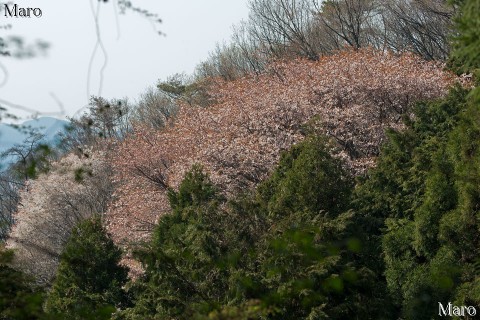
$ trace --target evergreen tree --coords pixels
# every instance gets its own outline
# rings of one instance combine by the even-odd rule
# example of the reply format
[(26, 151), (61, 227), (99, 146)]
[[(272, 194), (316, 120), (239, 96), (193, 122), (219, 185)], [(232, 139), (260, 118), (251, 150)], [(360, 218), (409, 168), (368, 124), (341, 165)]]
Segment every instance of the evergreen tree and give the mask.
[(256, 245), (254, 258), (257, 266), (251, 282), (261, 283), (261, 289), (252, 296), (260, 301), (271, 319), (313, 319), (322, 318), (339, 319), (354, 318), (375, 319), (388, 318), (388, 303), (384, 299), (385, 288), (377, 283), (375, 272), (364, 265), (361, 258), (365, 253), (366, 244), (361, 242), (358, 231), (362, 226), (356, 226), (357, 219), (352, 211), (348, 211), (353, 185), (353, 178), (342, 168), (342, 162), (332, 156), (332, 150), (327, 140), (321, 137), (308, 137), (305, 141), (299, 144), (283, 155), (278, 166), (269, 179), (259, 186), (257, 200), (268, 222), (265, 235)]
[[(270, 219), (278, 219), (287, 216), (298, 216), (298, 212), (308, 212), (313, 215), (325, 212), (335, 217), (346, 209), (349, 203), (353, 182), (352, 178), (345, 172), (340, 161), (332, 157), (332, 149), (325, 138), (319, 137), (310, 137), (304, 142), (292, 147), (289, 151), (284, 153), (279, 164), (270, 178), (258, 187), (258, 201)], [(308, 219), (313, 219), (312, 215)]]
[(0, 320), (43, 319), (53, 319), (45, 314), (42, 309), (43, 297), (43, 291), (35, 287), (28, 277), (19, 271), (12, 269), (9, 265), (13, 257), (13, 252), (6, 250), (0, 245)]
[(243, 227), (239, 219), (235, 215), (229, 216), (221, 207), (225, 205), (225, 200), (219, 195), (218, 191), (199, 166), (195, 166), (186, 175), (178, 191), (170, 190), (169, 195), (172, 212), (162, 217), (155, 231), (153, 240), (147, 248), (138, 251), (137, 254), (145, 267), (145, 275), (134, 284), (133, 291), (137, 293), (136, 304), (134, 308), (123, 313), (122, 317), (129, 319), (142, 319), (146, 318), (159, 319), (192, 319), (195, 314), (206, 314), (220, 305), (227, 303), (234, 293), (230, 293), (230, 259), (234, 260), (241, 255), (241, 243), (245, 241), (240, 239)]
[(391, 132), (379, 160), (377, 168), (370, 173), (370, 178), (357, 188), (355, 204), (362, 217), (374, 226), (372, 234), (382, 245), (382, 251), (375, 254), (384, 256), (386, 280), (392, 296), (397, 304), (401, 315), (407, 319), (422, 319), (436, 317), (439, 302), (457, 301), (459, 305), (479, 305), (478, 268), (478, 210), (480, 206), (480, 173), (478, 169), (480, 158), (480, 133), (478, 105), (469, 96), (469, 91), (457, 87), (446, 100), (424, 104), (418, 107), (414, 121), (410, 121), (405, 132)]
[(69, 319), (109, 319), (116, 308), (126, 307), (128, 302), (127, 296), (122, 287), (126, 284), (128, 271), (126, 267), (120, 266), (121, 252), (108, 237), (98, 216), (79, 224), (74, 230), (61, 256), (61, 260), (56, 279), (46, 301), (46, 309), (53, 314), (61, 315)]
[[(471, 90), (456, 88), (442, 101), (418, 105), (413, 121), (407, 121), (407, 130), (401, 133), (393, 132), (389, 133), (389, 141), (384, 147), (377, 166), (357, 189), (354, 202), (361, 215), (372, 224), (372, 235), (382, 243), (382, 251), (375, 254), (382, 254), (385, 262), (385, 274), (389, 290), (399, 309), (399, 316), (409, 319), (425, 319), (437, 316), (438, 302), (454, 302), (458, 305), (480, 305), (478, 242), (480, 195), (479, 148), (480, 128), (478, 87)], [(471, 72), (476, 73), (479, 67), (478, 60), (478, 24), (479, 2), (475, 0), (455, 1), (461, 8), (457, 21), (457, 33), (452, 60), (455, 67), (462, 72)]]
[(169, 190), (172, 213), (162, 216), (150, 246), (138, 253), (146, 271), (144, 277), (134, 284), (133, 289), (137, 297), (135, 307), (122, 313), (120, 317), (126, 319), (152, 318), (157, 319), (219, 319), (226, 318), (243, 319), (262, 316), (274, 319), (306, 319), (322, 317), (341, 319), (354, 316), (373, 319), (387, 318), (385, 290), (374, 271), (363, 265), (364, 244), (360, 242), (357, 233), (361, 226), (355, 226), (354, 213), (347, 211), (353, 186), (352, 180), (342, 167), (342, 163), (330, 155), (330, 149), (325, 139), (311, 137), (283, 155), (279, 165), (270, 178), (259, 187), (255, 196), (245, 196), (226, 202), (198, 166), (187, 174), (178, 191)]
[(459, 13), (455, 20), (456, 34), (453, 40), (454, 47), (451, 56), (451, 61), (453, 61), (453, 66), (457, 67), (462, 72), (478, 72), (480, 68), (480, 18), (480, 0), (451, 0), (452, 3), (460, 7)]

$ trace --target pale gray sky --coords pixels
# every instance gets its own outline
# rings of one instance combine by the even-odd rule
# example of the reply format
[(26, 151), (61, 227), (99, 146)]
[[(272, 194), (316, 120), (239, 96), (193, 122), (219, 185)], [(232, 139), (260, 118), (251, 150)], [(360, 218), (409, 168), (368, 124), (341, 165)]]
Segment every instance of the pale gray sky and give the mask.
[[(132, 0), (132, 4), (156, 12), (163, 21), (159, 28), (167, 36), (158, 36), (149, 21), (130, 11), (119, 17), (120, 38), (117, 39), (114, 4), (111, 0), (106, 4), (101, 4), (100, 21), (102, 36), (108, 55), (108, 63), (105, 74), (102, 96), (109, 98), (127, 98), (134, 100), (149, 86), (154, 86), (158, 80), (178, 72), (192, 73), (196, 65), (206, 58), (217, 42), (228, 41), (232, 31), (232, 25), (237, 24), (248, 16), (247, 0)], [(9, 75), (7, 84), (0, 88), (0, 98), (41, 111), (59, 111), (51, 92), (62, 102), (66, 110), (66, 115), (71, 116), (88, 102), (87, 83), (87, 74), (90, 57), (96, 42), (95, 27), (90, 5), (90, 1), (96, 6), (97, 0), (16, 0), (18, 6), (42, 8), (42, 18), (20, 19), (13, 19), (0, 16), (0, 25), (10, 21), (14, 27), (10, 30), (0, 30), (0, 36), (7, 36), (11, 34), (24, 36), (28, 40), (42, 39), (52, 44), (48, 56), (27, 60), (16, 60), (9, 58), (0, 57), (0, 62), (8, 69)], [(103, 54), (98, 50), (93, 66), (89, 94), (98, 94), (100, 69), (103, 63)]]

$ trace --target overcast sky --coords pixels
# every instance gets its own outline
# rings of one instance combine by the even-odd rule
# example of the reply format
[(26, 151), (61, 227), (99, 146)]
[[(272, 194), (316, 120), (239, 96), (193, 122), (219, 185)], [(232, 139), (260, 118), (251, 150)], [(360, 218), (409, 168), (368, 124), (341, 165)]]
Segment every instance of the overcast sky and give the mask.
[[(108, 64), (105, 71), (102, 96), (108, 98), (128, 98), (134, 101), (149, 86), (154, 86), (158, 81), (178, 72), (192, 73), (196, 65), (206, 58), (217, 42), (228, 41), (232, 31), (232, 26), (248, 16), (247, 0), (132, 0), (132, 4), (156, 12), (163, 21), (157, 28), (167, 36), (159, 36), (149, 21), (130, 11), (125, 15), (118, 16), (120, 34), (118, 39), (114, 5), (111, 1), (100, 6), (100, 20), (101, 36), (108, 54)], [(0, 57), (0, 62), (8, 69), (8, 81), (0, 90), (0, 98), (44, 112), (59, 110), (55, 97), (65, 106), (65, 116), (72, 116), (88, 102), (88, 95), (98, 95), (100, 70), (104, 62), (104, 58), (100, 49), (96, 55), (92, 70), (90, 90), (86, 89), (89, 62), (96, 42), (95, 26), (89, 1), (97, 7), (97, 0), (15, 0), (19, 7), (39, 7), (44, 15), (39, 18), (21, 19), (5, 18), (3, 11), (0, 17), (0, 24), (12, 23), (12, 30), (0, 30), (0, 36), (19, 35), (30, 41), (41, 39), (52, 44), (47, 56), (26, 60), (17, 60), (10, 58)]]

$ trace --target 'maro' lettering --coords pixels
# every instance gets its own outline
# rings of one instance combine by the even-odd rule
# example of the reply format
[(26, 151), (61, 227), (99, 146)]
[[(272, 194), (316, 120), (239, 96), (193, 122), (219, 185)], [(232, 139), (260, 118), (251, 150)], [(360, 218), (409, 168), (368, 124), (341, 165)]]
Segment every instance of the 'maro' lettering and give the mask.
[(476, 308), (472, 306), (455, 306), (450, 302), (448, 303), (446, 307), (444, 307), (439, 301), (438, 305), (439, 311), (438, 315), (441, 316), (462, 316), (462, 317), (466, 315), (471, 316), (475, 316), (476, 314)]
[(33, 16), (37, 17), (37, 18), (42, 16), (42, 10), (39, 8), (29, 8), (31, 7), (26, 8), (18, 7), (17, 3), (10, 7), (8, 4), (4, 4), (5, 17), (26, 18), (31, 18), (33, 14)]

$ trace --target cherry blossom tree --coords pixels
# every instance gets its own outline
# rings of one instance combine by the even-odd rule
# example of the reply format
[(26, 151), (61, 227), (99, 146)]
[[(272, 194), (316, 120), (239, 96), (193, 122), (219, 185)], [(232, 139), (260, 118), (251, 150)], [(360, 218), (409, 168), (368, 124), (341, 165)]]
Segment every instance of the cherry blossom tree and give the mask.
[(344, 51), (315, 61), (307, 60), (277, 61), (269, 65), (261, 75), (251, 75), (232, 81), (210, 79), (211, 107), (203, 108), (181, 103), (176, 119), (162, 130), (154, 131), (149, 127), (137, 126), (131, 136), (117, 144), (112, 154), (116, 190), (106, 218), (107, 228), (117, 242), (126, 245), (147, 240), (158, 217), (169, 209), (165, 190), (177, 187), (186, 172), (196, 163), (202, 164), (214, 183), (228, 196), (253, 187), (265, 178), (279, 159), (280, 152), (300, 141), (309, 131), (329, 136), (337, 145), (337, 156), (342, 158), (351, 172), (357, 175), (362, 174), (375, 163), (375, 158), (384, 139), (386, 128), (403, 129), (402, 116), (410, 116), (412, 107), (418, 101), (443, 97), (457, 80), (454, 75), (444, 70), (442, 64), (426, 61), (412, 54), (397, 55), (366, 49)]
[(79, 157), (73, 154), (68, 155), (58, 162), (53, 163), (49, 173), (40, 175), (37, 179), (28, 181), (26, 186), (20, 193), (20, 201), (18, 212), (14, 214), (14, 224), (7, 240), (7, 247), (15, 250), (14, 266), (35, 277), (37, 282), (43, 284), (50, 283), (55, 275), (61, 253), (70, 236), (73, 227), (85, 219), (95, 214), (102, 214), (106, 209), (112, 190), (112, 186), (109, 177), (111, 173), (102, 154), (98, 152), (92, 152), (85, 156)]

